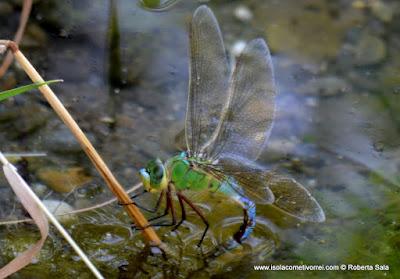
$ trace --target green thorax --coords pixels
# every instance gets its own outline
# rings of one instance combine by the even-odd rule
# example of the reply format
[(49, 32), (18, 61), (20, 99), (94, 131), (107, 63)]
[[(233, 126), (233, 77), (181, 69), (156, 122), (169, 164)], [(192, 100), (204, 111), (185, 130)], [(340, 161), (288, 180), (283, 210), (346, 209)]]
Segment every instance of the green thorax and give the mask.
[(192, 158), (187, 158), (187, 154), (183, 152), (179, 155), (175, 156), (168, 160), (165, 164), (169, 181), (171, 181), (177, 190), (183, 190), (187, 189), (196, 191), (207, 190), (215, 191), (219, 189), (221, 182), (219, 181), (210, 174), (207, 173), (196, 166), (196, 160)]

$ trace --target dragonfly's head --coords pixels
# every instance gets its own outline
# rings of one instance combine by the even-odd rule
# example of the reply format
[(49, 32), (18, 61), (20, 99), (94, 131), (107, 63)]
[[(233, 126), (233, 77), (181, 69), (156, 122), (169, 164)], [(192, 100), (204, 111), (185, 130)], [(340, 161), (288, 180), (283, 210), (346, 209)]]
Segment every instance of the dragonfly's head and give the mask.
[(145, 168), (144, 168), (139, 171), (139, 175), (144, 187), (146, 191), (153, 192), (155, 192), (166, 188), (168, 184), (165, 167), (164, 166), (161, 160), (157, 158), (157, 159), (149, 161)]

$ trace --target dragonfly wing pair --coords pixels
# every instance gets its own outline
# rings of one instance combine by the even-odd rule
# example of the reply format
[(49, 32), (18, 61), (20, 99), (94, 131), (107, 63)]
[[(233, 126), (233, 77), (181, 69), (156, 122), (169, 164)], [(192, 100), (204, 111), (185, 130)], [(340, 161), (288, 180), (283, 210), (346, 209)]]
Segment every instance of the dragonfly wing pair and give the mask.
[(213, 14), (207, 7), (203, 6), (198, 9), (194, 15), (191, 26), (190, 81), (190, 86), (186, 118), (186, 139), (189, 156), (202, 157), (213, 160), (229, 155), (237, 155), (252, 160), (256, 159), (262, 150), (271, 130), (274, 116), (275, 102), (275, 89), (271, 59), (267, 44), (261, 39), (257, 39), (250, 42), (238, 58), (233, 72), (231, 74), (218, 24)]
[(269, 137), (273, 123), (275, 108), (275, 98), (276, 92), (271, 57), (269, 50), (263, 39), (257, 39), (249, 42), (238, 58), (233, 71), (231, 73), (218, 23), (210, 9), (205, 6), (198, 8), (193, 17), (190, 32), (191, 37), (190, 60), (190, 87), (186, 117), (185, 136), (189, 156), (202, 159), (211, 163), (198, 165), (222, 181), (229, 177), (233, 177), (239, 184), (230, 186), (238, 193), (248, 197), (257, 203), (266, 204), (272, 203), (283, 211), (304, 221), (321, 222), (325, 220), (324, 212), (317, 202), (303, 186), (294, 180), (267, 171), (253, 163), (263, 149)]
[[(203, 6), (196, 11), (193, 18), (190, 32), (191, 36), (190, 61), (190, 77), (189, 94), (186, 118), (186, 140), (189, 156), (204, 159), (210, 162), (216, 162), (221, 158), (239, 158), (250, 161), (256, 160), (262, 150), (271, 130), (274, 116), (275, 104), (275, 89), (271, 58), (267, 45), (262, 39), (257, 39), (250, 42), (237, 59), (233, 72), (231, 73), (218, 23), (213, 14), (207, 7)], [(273, 195), (258, 171), (248, 168), (240, 173), (233, 170), (231, 166), (224, 166), (225, 159), (216, 165), (210, 164), (199, 165), (207, 171), (212, 172), (218, 179), (231, 175), (236, 178), (246, 195), (258, 202), (269, 203), (273, 202)], [(236, 169), (238, 171), (242, 167), (241, 163)]]
[(203, 166), (210, 173), (223, 181), (226, 177), (233, 177), (242, 188), (238, 188), (235, 184), (230, 185), (236, 192), (247, 197), (260, 204), (272, 204), (286, 214), (296, 218), (301, 221), (316, 222), (321, 222), (325, 221), (325, 215), (323, 210), (315, 199), (307, 189), (295, 180), (278, 174), (272, 171), (267, 171), (253, 162), (249, 162), (242, 158), (221, 158), (218, 164)]

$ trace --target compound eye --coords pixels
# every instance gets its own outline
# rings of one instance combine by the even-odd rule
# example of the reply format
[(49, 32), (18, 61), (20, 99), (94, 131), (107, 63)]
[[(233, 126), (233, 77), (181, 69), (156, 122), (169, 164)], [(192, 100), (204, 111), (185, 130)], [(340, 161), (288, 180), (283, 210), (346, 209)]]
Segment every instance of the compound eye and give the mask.
[(157, 179), (161, 179), (162, 178), (164, 174), (164, 170), (162, 166), (156, 165), (153, 170), (153, 172), (155, 176)]

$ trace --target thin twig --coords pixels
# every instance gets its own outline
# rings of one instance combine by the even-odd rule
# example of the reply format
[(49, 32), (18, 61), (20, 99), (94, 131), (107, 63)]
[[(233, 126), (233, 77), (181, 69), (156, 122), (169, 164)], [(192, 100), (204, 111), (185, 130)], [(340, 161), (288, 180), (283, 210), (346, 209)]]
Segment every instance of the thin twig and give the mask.
[[(103, 178), (112, 192), (118, 199), (121, 203), (126, 205), (124, 207), (137, 226), (144, 229), (142, 231), (145, 237), (151, 244), (157, 246), (161, 245), (161, 241), (142, 213), (140, 211), (133, 203), (129, 196), (114, 176), (91, 143), (61, 102), (48, 85), (42, 85), (39, 89), (52, 108), (71, 131), (80, 144), (83, 149)], [(39, 74), (29, 61), (18, 48), (16, 42), (0, 40), (0, 44), (6, 45), (13, 53), (15, 58), (33, 82), (44, 82), (43, 78)]]
[[(55, 216), (60, 217), (67, 215), (71, 215), (83, 213), (97, 209), (104, 207), (118, 201), (118, 199), (117, 198), (113, 198), (111, 199), (106, 201), (102, 203), (94, 205), (94, 206), (87, 207), (58, 214), (54, 214)], [(5, 225), (13, 225), (21, 223), (26, 223), (34, 221), (30, 218), (26, 218), (24, 219), (12, 220), (4, 221), (0, 221), (0, 226)], [(139, 183), (134, 186), (125, 192), (129, 193), (128, 194), (135, 191), (141, 187), (142, 185), (143, 184)]]
[(46, 157), (47, 155), (47, 153), (43, 152), (25, 152), (27, 153), (21, 152), (17, 152), (19, 153), (4, 153), (2, 154), (6, 157), (12, 158), (13, 157), (21, 158), (22, 157)]
[[(19, 44), (23, 36), (25, 29), (26, 25), (28, 21), (31, 10), (32, 4), (32, 0), (24, 0), (23, 5), (22, 11), (21, 13), (19, 26), (14, 38), (14, 43), (15, 41), (18, 45)], [(0, 68), (0, 78), (3, 76), (8, 69), (11, 64), (13, 60), (13, 56), (12, 52), (8, 52)]]

